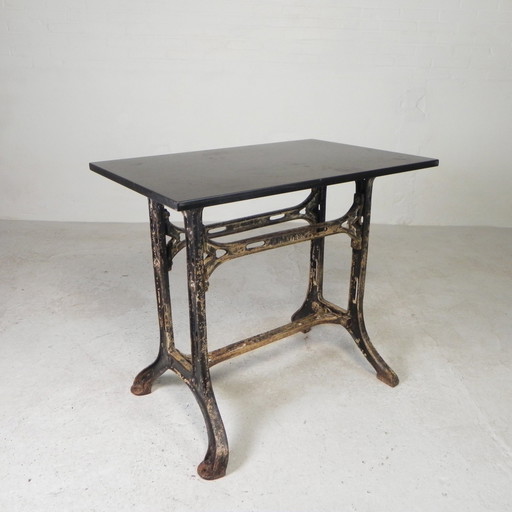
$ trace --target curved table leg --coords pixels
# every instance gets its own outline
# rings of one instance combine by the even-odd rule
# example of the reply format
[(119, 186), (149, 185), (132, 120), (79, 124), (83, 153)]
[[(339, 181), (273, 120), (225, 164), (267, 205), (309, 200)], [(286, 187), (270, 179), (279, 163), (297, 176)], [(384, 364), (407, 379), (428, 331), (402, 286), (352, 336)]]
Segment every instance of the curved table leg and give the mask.
[(214, 394), (210, 376), (208, 354), (205, 301), (206, 287), (206, 273), (204, 261), (205, 231), (202, 221), (202, 209), (184, 210), (187, 256), (187, 272), (190, 322), (192, 372), (192, 379), (187, 383), (194, 394), (203, 414), (208, 434), (208, 447), (204, 460), (198, 465), (198, 473), (202, 478), (210, 480), (216, 479), (225, 475), (229, 456), (229, 451), (226, 433)]
[(220, 478), (225, 475), (229, 457), (229, 450), (227, 438), (224, 425), (216, 401), (211, 384), (203, 386), (194, 382), (187, 382), (197, 401), (203, 415), (207, 431), (208, 439), (208, 447), (204, 459), (198, 466), (197, 471), (200, 477), (209, 480)]
[(399, 383), (399, 379), (395, 373), (387, 364), (377, 351), (371, 342), (365, 327), (363, 311), (363, 304), (368, 248), (371, 206), (371, 198), (373, 179), (356, 180), (356, 200), (361, 201), (361, 213), (357, 227), (360, 234), (360, 240), (352, 243), (352, 260), (349, 293), (348, 316), (347, 329), (365, 357), (375, 369), (380, 380), (393, 387)]
[(155, 361), (137, 375), (131, 388), (131, 392), (136, 395), (145, 395), (150, 393), (154, 381), (170, 367), (170, 354), (174, 347), (170, 292), (169, 285), (169, 265), (166, 241), (166, 226), (169, 214), (161, 204), (149, 199), (149, 211), (152, 253), (160, 335), (160, 346), (159, 353)]

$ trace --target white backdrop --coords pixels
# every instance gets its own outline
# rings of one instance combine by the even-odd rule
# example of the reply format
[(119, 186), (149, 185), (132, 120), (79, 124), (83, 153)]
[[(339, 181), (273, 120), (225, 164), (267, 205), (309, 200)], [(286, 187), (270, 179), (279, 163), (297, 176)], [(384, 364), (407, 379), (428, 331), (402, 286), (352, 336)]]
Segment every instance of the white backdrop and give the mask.
[[(190, 0), (186, 2), (171, 0), (2, 0), (0, 23), (0, 218), (87, 221), (146, 221), (145, 198), (88, 171), (90, 161), (306, 138), (316, 138), (440, 158), (440, 168), (377, 179), (375, 186), (374, 222), (387, 223), (512, 226), (511, 186), (512, 82), (512, 0)], [(338, 211), (352, 193), (338, 186), (330, 194), (330, 209)], [(234, 204), (225, 215), (246, 215), (250, 206)], [(273, 208), (275, 199), (259, 200), (250, 210)], [(221, 211), (213, 209), (206, 218), (219, 219)]]

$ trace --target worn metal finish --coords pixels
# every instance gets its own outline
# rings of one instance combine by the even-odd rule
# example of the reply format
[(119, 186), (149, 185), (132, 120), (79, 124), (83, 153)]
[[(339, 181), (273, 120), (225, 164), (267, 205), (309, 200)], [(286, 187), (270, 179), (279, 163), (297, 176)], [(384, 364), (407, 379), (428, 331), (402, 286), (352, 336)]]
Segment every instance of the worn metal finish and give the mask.
[(156, 293), (160, 333), (160, 346), (158, 356), (152, 364), (140, 372), (135, 379), (131, 389), (134, 394), (139, 395), (149, 394), (154, 381), (168, 369), (175, 367), (184, 371), (190, 363), (185, 356), (175, 349), (172, 323), (171, 302), (168, 272), (170, 268), (169, 261), (167, 254), (166, 237), (170, 233), (167, 229), (169, 222), (169, 213), (161, 204), (149, 199), (149, 212), (153, 263)]
[(247, 231), (263, 227), (300, 219), (305, 220), (310, 223), (315, 223), (315, 218), (314, 211), (319, 200), (318, 193), (318, 189), (313, 189), (306, 199), (296, 206), (277, 210), (262, 214), (258, 214), (234, 220), (212, 224), (205, 227), (210, 238), (215, 238)]
[[(227, 439), (224, 427), (212, 388), (209, 370), (206, 325), (205, 300), (206, 285), (203, 254), (204, 240), (204, 227), (201, 221), (202, 209), (188, 211), (184, 213), (185, 221), (185, 231), (169, 223), (169, 215), (163, 206), (149, 199), (149, 208), (154, 271), (160, 332), (160, 349), (156, 361), (137, 375), (131, 389), (134, 394), (141, 395), (150, 393), (154, 381), (169, 368), (179, 375), (192, 391), (199, 405), (204, 417), (208, 434), (208, 448), (204, 459), (198, 467), (198, 474), (204, 479), (215, 479), (225, 475), (229, 453)], [(175, 348), (172, 327), (171, 304), (168, 273), (172, 266), (173, 252), (183, 244), (181, 233), (184, 233), (187, 252), (187, 271), (189, 298), (191, 345), (191, 355), (185, 355)], [(171, 239), (166, 243), (166, 236)]]
[(204, 417), (208, 434), (208, 448), (204, 459), (198, 467), (198, 474), (205, 479), (214, 479), (224, 476), (227, 467), (229, 451), (226, 433), (214, 395), (210, 377), (208, 355), (205, 301), (206, 287), (204, 255), (205, 232), (202, 220), (202, 209), (195, 209), (184, 212), (187, 254), (187, 270), (190, 322), (192, 373), (192, 378), (186, 381), (195, 396)]
[[(274, 224), (287, 221), (277, 217), (281, 215), (285, 218), (299, 219), (307, 221), (310, 225), (252, 237), (232, 242), (223, 243), (214, 239), (225, 234), (242, 232), (242, 227), (246, 219), (240, 219), (224, 224), (214, 224), (213, 236), (210, 225), (206, 246), (206, 267), (208, 276), (221, 264), (232, 259), (309, 240), (322, 239), (333, 234), (344, 233), (349, 235), (356, 244), (360, 242), (360, 236), (356, 225), (359, 205), (355, 203), (346, 214), (339, 218), (325, 223), (325, 213), (322, 221), (317, 221), (321, 197), (323, 193), (325, 203), (325, 188), (316, 189), (305, 202), (294, 209), (280, 211), (251, 218), (250, 229), (262, 228)], [(224, 226), (225, 230), (220, 231)]]
[(371, 210), (372, 187), (374, 179), (356, 180), (356, 192), (355, 197), (360, 197), (361, 205), (358, 230), (360, 234), (360, 241), (356, 244), (352, 243), (352, 260), (349, 293), (348, 315), (350, 320), (347, 325), (347, 329), (365, 357), (375, 369), (380, 380), (392, 387), (398, 385), (399, 379), (395, 372), (390, 368), (377, 351), (371, 342), (365, 327), (363, 311), (363, 304), (367, 261)]
[[(170, 222), (168, 213), (162, 204), (150, 199), (149, 207), (153, 260), (160, 331), (160, 350), (155, 362), (138, 374), (132, 387), (132, 393), (139, 395), (150, 393), (153, 382), (168, 368), (177, 373), (193, 392), (203, 414), (208, 435), (208, 448), (204, 459), (198, 467), (198, 474), (205, 479), (219, 478), (225, 474), (229, 455), (227, 436), (215, 398), (210, 377), (210, 368), (214, 365), (296, 333), (309, 331), (313, 326), (325, 323), (339, 324), (347, 329), (364, 355), (375, 369), (379, 379), (391, 386), (398, 385), (398, 378), (372, 345), (364, 324), (363, 305), (371, 206), (371, 195), (373, 178), (357, 180), (353, 203), (346, 214), (334, 220), (326, 221), (326, 186), (315, 187), (306, 199), (297, 206), (267, 213), (205, 226), (202, 220), (202, 207), (183, 211), (185, 228), (179, 228)], [(311, 241), (309, 280), (305, 301), (289, 322), (282, 326), (210, 352), (207, 343), (206, 312), (206, 295), (209, 277), (220, 264), (235, 258), (308, 240)], [(323, 295), (324, 237), (344, 232), (351, 239), (352, 259), (348, 307), (344, 309), (326, 300)], [(191, 355), (181, 353), (174, 345), (168, 272), (172, 267), (172, 259), (186, 247), (191, 343)], [(308, 225), (228, 242), (220, 242), (218, 238), (286, 222), (303, 219)]]

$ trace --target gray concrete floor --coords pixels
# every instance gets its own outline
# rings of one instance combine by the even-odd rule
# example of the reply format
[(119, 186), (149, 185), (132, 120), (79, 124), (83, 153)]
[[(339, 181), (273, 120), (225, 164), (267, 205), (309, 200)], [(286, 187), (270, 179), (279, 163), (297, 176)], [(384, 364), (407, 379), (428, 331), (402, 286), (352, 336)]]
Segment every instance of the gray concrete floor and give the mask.
[[(321, 326), (212, 368), (213, 382), (230, 441), (231, 457), (227, 477), (213, 482), (202, 481), (194, 472), (206, 449), (206, 434), (201, 414), (189, 390), (172, 374), (164, 375), (149, 396), (137, 397), (128, 392), (134, 375), (156, 356), (158, 336), (147, 226), (136, 224), (85, 224), (0, 221), (0, 380), (2, 392), (0, 415), (0, 511), (305, 511), (508, 511), (512, 509), (512, 285), (512, 229), (372, 226), (365, 309), (367, 327), (376, 346), (402, 380), (393, 390), (380, 382), (342, 327)], [(208, 298), (210, 346), (217, 347), (287, 322), (302, 300), (306, 286), (308, 245), (301, 244), (229, 262), (214, 273)], [(349, 249), (343, 236), (327, 239), (326, 297), (344, 305)], [(173, 270), (174, 315), (179, 347), (187, 349), (187, 308), (183, 255), (179, 256)]]

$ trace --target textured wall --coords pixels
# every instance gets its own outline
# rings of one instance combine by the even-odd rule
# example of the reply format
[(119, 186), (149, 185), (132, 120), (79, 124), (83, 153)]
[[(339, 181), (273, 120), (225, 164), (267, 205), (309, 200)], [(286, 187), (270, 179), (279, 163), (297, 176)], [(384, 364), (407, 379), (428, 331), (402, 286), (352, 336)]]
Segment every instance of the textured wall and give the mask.
[[(510, 141), (512, 130), (512, 0), (264, 0), (178, 1), (168, 0), (2, 0), (0, 22), (0, 218), (106, 221), (147, 219), (144, 199), (87, 171), (88, 161), (303, 138), (319, 138), (441, 158), (442, 168), (378, 179), (375, 186), (374, 220), (378, 222), (424, 224), (482, 224), (512, 227)], [(330, 195), (332, 214), (351, 193), (339, 186)], [(246, 214), (251, 207), (231, 206), (228, 215)], [(254, 208), (273, 207), (275, 201), (258, 201)], [(221, 216), (213, 209), (210, 219)]]

